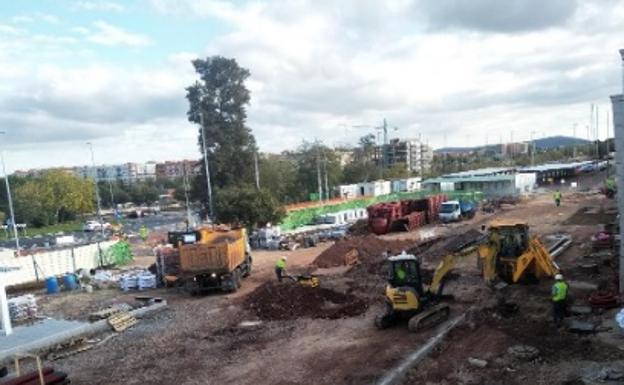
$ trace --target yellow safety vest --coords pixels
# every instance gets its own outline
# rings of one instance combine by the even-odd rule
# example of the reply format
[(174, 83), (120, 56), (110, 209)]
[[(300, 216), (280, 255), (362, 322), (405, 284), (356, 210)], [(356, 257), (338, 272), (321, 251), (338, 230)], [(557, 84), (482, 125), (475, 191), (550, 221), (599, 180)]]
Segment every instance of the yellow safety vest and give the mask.
[(276, 268), (281, 269), (285, 269), (286, 265), (286, 261), (282, 259), (279, 259), (276, 263)]
[(552, 291), (552, 300), (555, 302), (563, 301), (565, 300), (567, 296), (568, 286), (565, 282), (561, 281), (557, 281), (553, 286)]

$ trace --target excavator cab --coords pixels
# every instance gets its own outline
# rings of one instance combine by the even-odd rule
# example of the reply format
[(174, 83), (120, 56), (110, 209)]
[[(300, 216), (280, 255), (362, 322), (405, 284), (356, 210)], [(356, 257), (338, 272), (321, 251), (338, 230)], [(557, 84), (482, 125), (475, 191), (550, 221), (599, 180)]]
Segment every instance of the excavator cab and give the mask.
[(420, 267), (420, 262), (417, 257), (403, 253), (399, 255), (388, 258), (390, 265), (388, 281), (389, 285), (395, 287), (409, 287), (414, 288), (417, 292), (422, 292), (422, 285)]
[(385, 292), (385, 312), (375, 318), (375, 324), (380, 330), (391, 326), (401, 319), (408, 319), (408, 327), (410, 331), (418, 331), (439, 323), (447, 318), (449, 314), (449, 308), (445, 305), (437, 305), (438, 293), (430, 291), (431, 286), (426, 287), (422, 280), (421, 261), (419, 257), (404, 252), (398, 255), (387, 258), (389, 265), (388, 282)]

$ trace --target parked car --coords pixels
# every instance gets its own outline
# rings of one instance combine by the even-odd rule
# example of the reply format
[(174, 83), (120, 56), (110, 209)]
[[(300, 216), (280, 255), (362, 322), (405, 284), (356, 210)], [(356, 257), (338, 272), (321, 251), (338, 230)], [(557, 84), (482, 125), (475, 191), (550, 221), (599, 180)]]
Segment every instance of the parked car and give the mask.
[(102, 229), (107, 230), (111, 228), (111, 224), (106, 222), (102, 223), (101, 223), (97, 221), (87, 221), (83, 226), (83, 231), (86, 232), (101, 231)]

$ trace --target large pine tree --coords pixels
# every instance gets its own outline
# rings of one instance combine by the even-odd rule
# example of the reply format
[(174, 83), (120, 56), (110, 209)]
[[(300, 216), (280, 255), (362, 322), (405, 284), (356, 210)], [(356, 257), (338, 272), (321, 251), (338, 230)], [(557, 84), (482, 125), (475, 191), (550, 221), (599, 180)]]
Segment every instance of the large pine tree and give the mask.
[[(212, 184), (216, 189), (231, 186), (253, 183), (254, 164), (253, 158), (256, 147), (255, 139), (250, 130), (246, 125), (246, 108), (250, 100), (250, 94), (244, 83), (251, 74), (248, 70), (239, 66), (235, 59), (230, 59), (219, 56), (214, 56), (204, 59), (196, 59), (192, 63), (196, 71), (200, 76), (200, 81), (187, 88), (187, 98), (190, 105), (188, 116), (189, 121), (200, 124), (200, 113), (203, 113), (204, 127)], [(203, 155), (200, 130), (199, 141), (199, 148)]]

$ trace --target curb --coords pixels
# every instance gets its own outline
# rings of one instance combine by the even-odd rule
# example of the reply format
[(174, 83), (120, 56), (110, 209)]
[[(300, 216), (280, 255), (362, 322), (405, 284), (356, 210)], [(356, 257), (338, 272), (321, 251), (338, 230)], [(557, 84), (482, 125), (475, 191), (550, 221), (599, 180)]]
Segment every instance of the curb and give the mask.
[[(5, 350), (0, 352), (0, 364), (12, 360), (15, 355), (21, 353), (30, 353), (45, 349), (55, 345), (60, 344), (68, 340), (85, 335), (91, 335), (111, 329), (106, 319), (90, 323), (70, 331), (63, 332), (35, 341), (16, 347)], [(131, 315), (140, 318), (148, 314), (162, 309), (167, 306), (167, 302), (164, 300), (155, 304), (137, 309), (127, 312)]]

